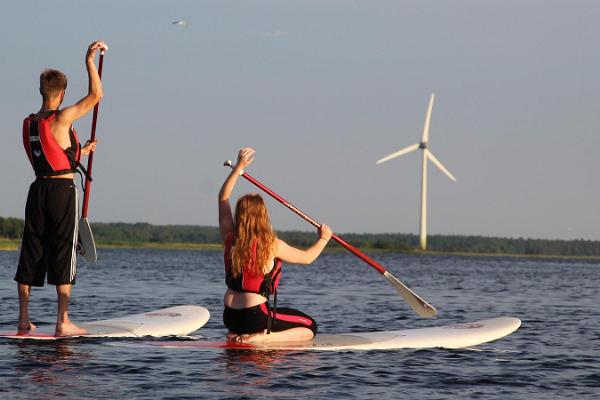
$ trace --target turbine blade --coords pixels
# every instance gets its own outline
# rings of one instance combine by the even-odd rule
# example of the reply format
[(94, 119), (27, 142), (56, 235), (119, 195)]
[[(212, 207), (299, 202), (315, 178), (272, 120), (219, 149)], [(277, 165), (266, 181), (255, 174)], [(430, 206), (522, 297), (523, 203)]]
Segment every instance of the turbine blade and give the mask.
[(430, 121), (431, 117), (432, 109), (435, 98), (435, 93), (432, 93), (429, 103), (426, 115), (424, 127), (421, 141), (426, 144), (428, 141), (430, 125)]
[(429, 150), (426, 150), (427, 158), (432, 161), (434, 165), (450, 178), (452, 181), (456, 181), (456, 179), (443, 165)]
[(376, 164), (380, 164), (387, 161), (405, 154), (418, 149), (419, 148), (419, 144), (418, 143), (406, 147), (396, 152), (382, 158), (376, 162)]

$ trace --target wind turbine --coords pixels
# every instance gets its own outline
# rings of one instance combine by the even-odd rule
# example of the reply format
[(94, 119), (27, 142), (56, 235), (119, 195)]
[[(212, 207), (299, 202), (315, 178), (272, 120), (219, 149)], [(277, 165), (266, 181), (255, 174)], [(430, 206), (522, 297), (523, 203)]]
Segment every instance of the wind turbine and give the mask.
[(378, 160), (377, 165), (418, 149), (423, 150), (422, 157), (421, 201), (420, 237), (420, 246), (425, 251), (427, 243), (427, 161), (429, 160), (448, 177), (453, 181), (457, 180), (442, 164), (433, 154), (429, 149), (429, 143), (428, 145), (431, 113), (436, 93), (432, 93), (427, 110), (422, 136), (420, 143), (413, 144)]

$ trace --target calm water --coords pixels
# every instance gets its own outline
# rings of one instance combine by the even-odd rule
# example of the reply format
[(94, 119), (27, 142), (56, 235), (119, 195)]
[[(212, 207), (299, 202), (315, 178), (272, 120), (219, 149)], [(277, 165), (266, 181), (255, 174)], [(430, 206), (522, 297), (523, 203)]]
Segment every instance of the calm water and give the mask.
[[(365, 399), (378, 398), (429, 399), (585, 399), (600, 398), (600, 307), (599, 302), (600, 262), (577, 261), (447, 257), (379, 254), (374, 257), (439, 309), (440, 315), (433, 320), (420, 319), (410, 310), (383, 277), (349, 253), (325, 254), (312, 267), (286, 267), (278, 299), (281, 306), (294, 306), (316, 317), (321, 332), (333, 333), (353, 331), (390, 330), (470, 321), (504, 315), (520, 317), (524, 325), (512, 335), (474, 350), (416, 350), (353, 352), (279, 352), (199, 351), (111, 346), (116, 340), (95, 339), (39, 343), (0, 340), (0, 398), (14, 399), (157, 398), (185, 399), (204, 398), (334, 398)], [(102, 250), (98, 264), (88, 266), (82, 260), (70, 312), (76, 321), (110, 318), (180, 304), (201, 304), (213, 314), (208, 324), (195, 334), (213, 338), (223, 338), (221, 298), (224, 288), (220, 252), (137, 250)], [(16, 286), (13, 281), (17, 252), (0, 252), (1, 330), (13, 329), (17, 321)], [(52, 285), (33, 291), (32, 318), (35, 323), (54, 322), (55, 294)]]

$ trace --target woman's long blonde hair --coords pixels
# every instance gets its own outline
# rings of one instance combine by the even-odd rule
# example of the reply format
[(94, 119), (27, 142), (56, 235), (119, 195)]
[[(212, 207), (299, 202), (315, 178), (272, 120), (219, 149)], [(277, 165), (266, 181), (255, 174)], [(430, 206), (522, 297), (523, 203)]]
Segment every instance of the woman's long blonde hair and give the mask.
[[(261, 275), (269, 271), (271, 266), (266, 263), (272, 258), (277, 237), (274, 232), (270, 223), (269, 215), (263, 199), (259, 194), (247, 194), (238, 199), (235, 210), (235, 245), (231, 248), (232, 272), (234, 277), (239, 276), (245, 266), (247, 271), (254, 275)], [(252, 251), (255, 245), (257, 251)]]

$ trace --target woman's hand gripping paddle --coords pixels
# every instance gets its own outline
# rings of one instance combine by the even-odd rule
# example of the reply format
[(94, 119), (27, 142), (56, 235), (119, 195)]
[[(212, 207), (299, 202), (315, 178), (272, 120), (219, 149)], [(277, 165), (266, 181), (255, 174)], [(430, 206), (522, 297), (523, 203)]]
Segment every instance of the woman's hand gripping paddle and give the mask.
[[(79, 238), (78, 249), (80, 254), (89, 262), (97, 262), (97, 255), (95, 243), (92, 231), (89, 222), (87, 218), (91, 185), (92, 168), (94, 152), (92, 151), (88, 154), (87, 173), (84, 191), (84, 197), (81, 217), (79, 223)], [(99, 102), (94, 106), (90, 141), (95, 141), (95, 136), (97, 119), (99, 108)], [(102, 73), (104, 51), (100, 51), (98, 70), (98, 74), (101, 79)]]
[[(348, 250), (382, 274), (394, 287), (415, 312), (422, 317), (432, 317), (437, 314), (437, 310), (431, 305), (416, 294), (388, 271), (384, 267), (361, 252), (356, 248), (335, 234), (332, 234), (332, 238)], [(321, 224), (296, 207), (279, 195), (245, 172), (240, 175), (295, 213), (315, 227), (320, 228)], [(227, 160), (224, 165), (233, 168), (231, 160)]]

